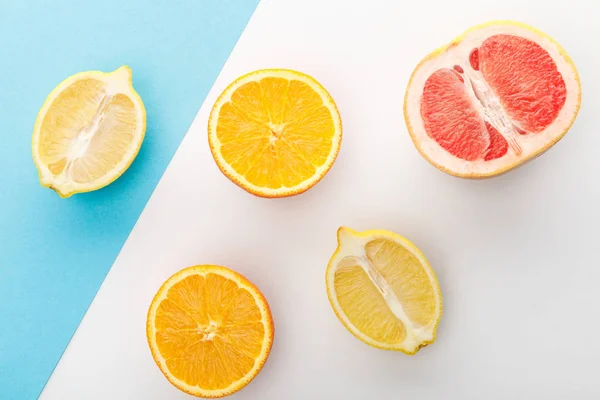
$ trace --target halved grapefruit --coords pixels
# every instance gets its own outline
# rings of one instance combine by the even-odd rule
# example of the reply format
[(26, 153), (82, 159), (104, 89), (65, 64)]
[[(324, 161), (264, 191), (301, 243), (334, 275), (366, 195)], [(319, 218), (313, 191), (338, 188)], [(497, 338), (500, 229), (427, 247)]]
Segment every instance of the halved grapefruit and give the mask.
[(561, 46), (545, 34), (527, 25), (506, 21), (496, 21), (472, 28), (446, 46), (435, 51), (422, 60), (413, 73), (406, 91), (404, 107), (405, 120), (413, 142), (423, 157), (439, 169), (453, 175), (468, 178), (485, 178), (503, 173), (541, 154), (562, 138), (575, 120), (581, 101), (581, 89), (578, 73), (573, 63)]

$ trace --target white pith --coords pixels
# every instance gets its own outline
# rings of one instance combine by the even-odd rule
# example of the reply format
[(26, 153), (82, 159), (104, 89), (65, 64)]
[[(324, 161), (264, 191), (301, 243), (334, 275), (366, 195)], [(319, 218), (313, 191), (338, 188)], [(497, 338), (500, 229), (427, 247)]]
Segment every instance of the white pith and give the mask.
[[(433, 163), (455, 174), (466, 176), (486, 176), (523, 162), (547, 148), (561, 137), (572, 123), (578, 111), (581, 93), (577, 72), (566, 56), (564, 52), (551, 38), (532, 29), (514, 23), (492, 23), (474, 29), (468, 32), (449, 48), (424, 61), (415, 72), (408, 87), (405, 107), (407, 122), (410, 126), (414, 141), (424, 155)], [(547, 51), (554, 61), (565, 82), (567, 91), (565, 103), (556, 119), (541, 132), (522, 135), (513, 130), (514, 123), (508, 117), (497, 98), (482, 77), (480, 72), (473, 69), (469, 62), (469, 55), (472, 50), (479, 47), (487, 38), (497, 34), (506, 34), (519, 36), (533, 41)], [(509, 147), (507, 153), (502, 157), (488, 161), (482, 160), (468, 161), (454, 156), (444, 149), (434, 140), (427, 135), (421, 115), (421, 99), (426, 81), (436, 71), (442, 68), (452, 69), (456, 64), (464, 69), (465, 85), (475, 107), (486, 121), (490, 122), (507, 140)]]
[(507, 141), (510, 147), (517, 156), (522, 155), (522, 149), (520, 145), (519, 133), (515, 130), (515, 125), (511, 120), (503, 108), (498, 97), (496, 96), (479, 71), (470, 71), (468, 68), (463, 75), (466, 90), (472, 100), (472, 103), (483, 117), (485, 121), (489, 122)]
[[(419, 251), (415, 251), (414, 246), (403, 238), (396, 235), (368, 234), (369, 232), (358, 233), (343, 227), (338, 233), (338, 250), (330, 262), (326, 278), (330, 301), (337, 312), (338, 317), (343, 320), (345, 326), (350, 328), (354, 334), (373, 346), (399, 350), (403, 350), (409, 353), (414, 353), (421, 345), (430, 343), (435, 340), (436, 329), (441, 312), (441, 301), (439, 287), (433, 271), (424, 257)], [(395, 241), (413, 254), (420, 262), (427, 274), (433, 287), (437, 305), (435, 316), (430, 324), (426, 326), (422, 326), (415, 323), (407, 316), (401, 303), (392, 289), (372, 264), (366, 256), (365, 247), (368, 243), (377, 239), (383, 239)], [(334, 282), (336, 270), (345, 266), (360, 266), (366, 273), (383, 298), (394, 316), (402, 322), (406, 329), (406, 336), (400, 343), (379, 343), (368, 336), (359, 331), (346, 315), (340, 305), (336, 295)]]
[[(132, 87), (131, 78), (131, 70), (127, 67), (122, 67), (110, 73), (94, 71), (79, 73), (63, 81), (48, 97), (38, 115), (34, 132), (32, 146), (34, 158), (38, 167), (40, 178), (40, 183), (44, 186), (52, 188), (62, 196), (66, 197), (76, 192), (83, 192), (100, 188), (112, 182), (126, 170), (139, 150), (145, 134), (145, 109), (139, 96)], [(62, 172), (55, 176), (41, 160), (39, 152), (40, 129), (48, 110), (58, 95), (75, 82), (84, 79), (93, 79), (103, 82), (104, 95), (94, 117), (86, 127), (80, 131), (72, 143), (66, 158), (67, 162)], [(119, 164), (114, 167), (110, 172), (94, 181), (82, 183), (74, 180), (71, 175), (72, 166), (75, 161), (87, 155), (87, 150), (103, 118), (110, 100), (117, 94), (127, 95), (134, 104), (137, 115), (137, 125), (131, 145)]]

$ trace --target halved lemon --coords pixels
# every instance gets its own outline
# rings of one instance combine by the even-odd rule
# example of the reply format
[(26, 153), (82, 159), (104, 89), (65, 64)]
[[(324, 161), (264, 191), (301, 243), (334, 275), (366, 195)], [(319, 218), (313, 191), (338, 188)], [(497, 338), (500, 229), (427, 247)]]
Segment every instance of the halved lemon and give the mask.
[(261, 370), (270, 352), (274, 334), (273, 322), (268, 304), (258, 288), (238, 273), (223, 267), (211, 265), (199, 265), (182, 270), (171, 277), (164, 283), (152, 301), (147, 318), (147, 338), (154, 360), (167, 379), (180, 390), (195, 396), (213, 398), (229, 395), (245, 387)]
[(442, 297), (438, 281), (434, 272), (422, 253), (408, 240), (392, 232), (381, 230), (372, 230), (358, 233), (348, 228), (343, 227), (338, 230), (338, 246), (328, 265), (326, 275), (326, 283), (329, 300), (337, 317), (350, 332), (362, 341), (377, 348), (400, 351), (409, 354), (414, 354), (421, 348), (435, 341), (437, 327), (442, 314)]
[(315, 79), (296, 71), (276, 69), (269, 69), (252, 72), (241, 77), (231, 84), (220, 96), (214, 106), (209, 119), (208, 134), (211, 152), (220, 170), (232, 181), (250, 193), (263, 197), (283, 197), (302, 193), (316, 184), (328, 172), (335, 160), (340, 147), (342, 133), (341, 118), (332, 97)]
[(42, 186), (53, 189), (62, 197), (68, 197), (76, 193), (92, 191), (103, 187), (113, 182), (130, 166), (140, 149), (146, 131), (146, 113), (142, 100), (133, 88), (131, 70), (128, 66), (124, 66), (110, 73), (91, 71), (75, 74), (58, 85), (49, 95), (38, 114), (33, 133), (32, 147), (33, 159), (37, 168)]

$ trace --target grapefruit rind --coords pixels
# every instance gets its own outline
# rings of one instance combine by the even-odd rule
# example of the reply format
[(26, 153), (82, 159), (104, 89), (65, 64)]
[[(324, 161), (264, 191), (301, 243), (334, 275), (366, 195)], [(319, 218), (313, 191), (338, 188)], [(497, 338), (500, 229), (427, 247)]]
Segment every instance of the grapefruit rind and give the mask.
[[(581, 104), (581, 87), (579, 75), (573, 62), (564, 49), (551, 37), (535, 28), (522, 23), (510, 21), (492, 21), (469, 29), (447, 45), (437, 49), (425, 57), (417, 66), (411, 76), (405, 93), (404, 106), (404, 115), (407, 128), (415, 147), (426, 160), (437, 168), (453, 176), (472, 179), (488, 178), (500, 175), (541, 155), (561, 139), (574, 123)], [(567, 88), (567, 99), (557, 118), (543, 131), (521, 140), (522, 154), (518, 156), (510, 147), (506, 155), (493, 160), (466, 161), (456, 157), (445, 150), (433, 139), (427, 135), (420, 113), (420, 101), (427, 78), (439, 68), (456, 66), (457, 61), (468, 62), (470, 51), (477, 47), (486, 39), (495, 34), (512, 34), (534, 41), (550, 54), (563, 78)]]
[[(218, 98), (211, 111), (208, 124), (208, 139), (211, 152), (216, 163), (221, 172), (231, 181), (241, 188), (258, 197), (271, 198), (289, 197), (303, 193), (311, 188), (323, 179), (334, 163), (340, 150), (342, 135), (342, 121), (336, 105), (332, 97), (320, 83), (309, 75), (294, 70), (284, 69), (264, 69), (251, 72), (238, 78), (227, 87)], [(335, 131), (330, 154), (324, 164), (320, 166), (312, 177), (295, 186), (275, 189), (257, 186), (248, 181), (245, 177), (236, 172), (222, 156), (219, 150), (221, 145), (217, 136), (217, 130), (218, 118), (221, 107), (230, 100), (233, 93), (243, 85), (250, 82), (273, 77), (300, 81), (307, 84), (320, 95), (324, 105), (328, 108), (332, 115)]]
[[(205, 398), (219, 398), (230, 395), (244, 388), (260, 373), (270, 353), (274, 338), (274, 325), (270, 309), (267, 301), (259, 289), (251, 282), (239, 273), (218, 265), (198, 265), (183, 269), (173, 275), (163, 283), (154, 297), (148, 311), (146, 327), (146, 335), (153, 359), (166, 379), (175, 387), (188, 394)], [(157, 310), (163, 300), (167, 298), (168, 291), (173, 285), (191, 275), (206, 275), (211, 273), (220, 275), (235, 282), (251, 294), (260, 310), (265, 331), (265, 339), (259, 357), (255, 361), (253, 369), (241, 379), (231, 383), (229, 387), (217, 390), (209, 390), (189, 385), (175, 377), (169, 370), (155, 342), (157, 330), (154, 321)]]
[[(378, 349), (396, 351), (409, 355), (414, 355), (422, 348), (434, 343), (437, 337), (437, 329), (442, 316), (443, 304), (441, 289), (435, 273), (422, 252), (409, 240), (393, 232), (384, 230), (370, 230), (358, 232), (346, 227), (339, 227), (337, 234), (337, 247), (328, 264), (326, 271), (326, 284), (328, 299), (336, 316), (347, 330), (358, 339), (364, 343)], [(364, 253), (366, 244), (375, 239), (384, 239), (391, 240), (402, 246), (418, 258), (427, 274), (433, 287), (437, 305), (436, 316), (433, 321), (423, 333), (423, 338), (415, 338), (407, 345), (404, 341), (400, 343), (382, 343), (362, 333), (348, 318), (340, 305), (336, 293), (334, 283), (334, 276), (340, 262), (347, 256), (357, 256)]]

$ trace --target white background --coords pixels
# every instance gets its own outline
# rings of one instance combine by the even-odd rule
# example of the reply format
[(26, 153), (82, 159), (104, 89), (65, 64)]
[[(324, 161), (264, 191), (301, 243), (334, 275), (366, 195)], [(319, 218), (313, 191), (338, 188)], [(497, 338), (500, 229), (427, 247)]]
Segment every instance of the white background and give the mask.
[[(270, 303), (277, 328), (270, 359), (256, 379), (232, 399), (600, 399), (599, 365), (600, 353), (599, 257), (600, 189), (600, 68), (598, 2), (569, 0), (553, 6), (549, 0), (457, 1), (378, 1), (264, 0), (255, 13), (113, 267), (44, 392), (42, 400), (117, 399), (189, 399), (166, 381), (152, 360), (145, 338), (146, 311), (157, 289), (173, 272), (193, 264), (216, 263), (238, 270), (259, 286)], [(448, 176), (428, 164), (413, 147), (403, 121), (402, 105), (407, 79), (421, 58), (475, 24), (495, 19), (512, 19), (528, 23), (550, 34), (569, 51), (581, 74), (584, 101), (577, 121), (565, 138), (543, 157), (503, 176), (486, 181), (469, 181)], [(280, 200), (254, 198), (228, 181), (218, 170), (208, 149), (206, 128), (209, 111), (219, 93), (235, 78), (251, 70), (269, 67), (294, 68), (316, 77), (330, 92), (339, 106), (345, 128), (341, 150), (335, 165), (323, 181), (302, 196)], [(413, 357), (373, 349), (353, 338), (336, 319), (327, 301), (324, 280), (325, 267), (336, 246), (335, 232), (341, 224), (357, 229), (385, 228), (406, 236), (421, 248), (438, 274), (444, 299), (444, 311), (436, 343)]]

